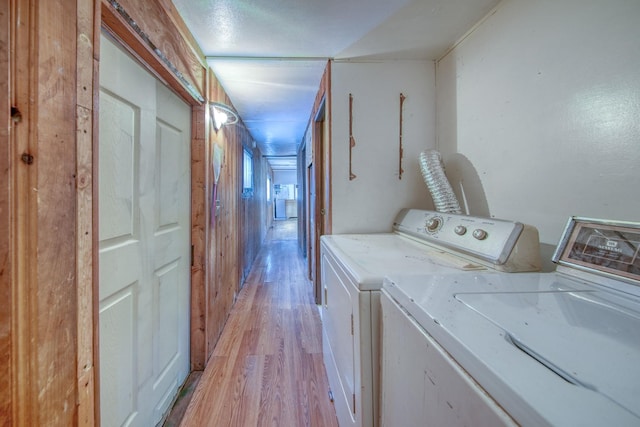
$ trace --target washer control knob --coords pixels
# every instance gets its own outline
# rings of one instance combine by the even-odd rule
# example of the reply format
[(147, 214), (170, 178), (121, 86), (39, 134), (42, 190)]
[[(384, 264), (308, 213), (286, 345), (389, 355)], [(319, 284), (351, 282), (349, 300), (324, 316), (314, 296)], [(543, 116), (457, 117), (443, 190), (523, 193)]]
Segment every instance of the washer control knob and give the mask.
[(435, 232), (436, 231), (441, 227), (442, 223), (442, 219), (438, 217), (435, 217), (428, 219), (426, 223), (426, 227), (427, 231), (431, 232)]
[(474, 238), (475, 238), (478, 240), (484, 240), (488, 235), (488, 234), (485, 230), (481, 229), (475, 229), (472, 234)]
[(465, 226), (459, 225), (454, 228), (454, 232), (458, 235), (462, 236), (463, 235), (467, 232), (467, 228)]

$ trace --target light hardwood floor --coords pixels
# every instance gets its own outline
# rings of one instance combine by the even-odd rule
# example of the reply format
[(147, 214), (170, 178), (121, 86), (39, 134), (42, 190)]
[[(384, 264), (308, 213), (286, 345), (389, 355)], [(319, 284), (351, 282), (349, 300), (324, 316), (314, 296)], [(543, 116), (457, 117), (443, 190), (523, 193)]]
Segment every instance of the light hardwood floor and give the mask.
[(276, 221), (256, 260), (226, 324), (221, 337), (207, 366), (181, 423), (183, 427), (204, 426), (337, 426), (335, 411), (328, 394), (329, 388), (322, 358), (322, 338), (318, 307), (313, 303), (312, 287), (304, 272), (305, 264), (297, 248), (295, 233), (295, 221)]

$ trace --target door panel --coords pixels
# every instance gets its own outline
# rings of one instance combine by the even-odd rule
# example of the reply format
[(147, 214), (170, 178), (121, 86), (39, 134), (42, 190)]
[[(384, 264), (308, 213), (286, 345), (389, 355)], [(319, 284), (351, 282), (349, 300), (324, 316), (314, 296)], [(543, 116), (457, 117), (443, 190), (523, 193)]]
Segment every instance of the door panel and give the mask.
[(170, 90), (157, 82), (156, 155), (156, 173), (155, 178), (156, 198), (154, 248), (155, 269), (154, 274), (154, 380), (154, 394), (161, 397), (155, 408), (155, 419), (161, 418), (173, 399), (175, 392), (189, 372), (189, 360), (190, 314), (189, 309), (190, 245), (190, 113), (190, 108), (176, 98)]
[(134, 139), (137, 137), (136, 126), (139, 121), (139, 110), (133, 105), (107, 91), (102, 91), (100, 99), (101, 105), (101, 138), (113, 142), (109, 144), (100, 144), (99, 151), (101, 171), (101, 175), (99, 191), (100, 199), (105, 201), (101, 207), (101, 218), (99, 232), (102, 247), (111, 246), (137, 238), (138, 232), (137, 226), (138, 204), (137, 193), (133, 191), (137, 186), (137, 173), (136, 169), (139, 143)]
[(103, 426), (131, 425), (148, 426), (159, 422), (187, 374), (189, 368), (190, 164), (190, 108), (106, 37), (101, 38), (101, 47), (99, 149), (99, 206), (100, 276), (99, 281), (101, 422)]
[(100, 385), (100, 401), (109, 407), (102, 407), (103, 415), (108, 408), (108, 418), (102, 415), (102, 425), (124, 425), (134, 420), (136, 413), (136, 405), (135, 400), (137, 392), (135, 342), (135, 332), (137, 281), (101, 301), (100, 306), (100, 368), (102, 373), (107, 373), (113, 380), (101, 380)]

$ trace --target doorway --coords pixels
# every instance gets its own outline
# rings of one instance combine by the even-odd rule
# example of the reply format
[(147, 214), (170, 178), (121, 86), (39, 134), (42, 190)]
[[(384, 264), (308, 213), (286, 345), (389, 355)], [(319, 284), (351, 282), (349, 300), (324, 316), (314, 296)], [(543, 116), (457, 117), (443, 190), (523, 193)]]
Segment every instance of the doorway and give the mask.
[(325, 144), (325, 102), (323, 98), (312, 125), (312, 146), (311, 161), (307, 167), (307, 181), (308, 231), (307, 249), (308, 259), (308, 275), (314, 286), (314, 294), (317, 305), (321, 303), (322, 293), (320, 267), (320, 238), (325, 232), (326, 207), (325, 198), (325, 189), (323, 185), (324, 159), (323, 159)]
[(155, 78), (106, 35), (101, 36), (99, 143), (99, 238), (100, 408), (102, 425), (155, 425), (161, 420), (189, 371), (190, 303), (190, 148), (191, 108)]

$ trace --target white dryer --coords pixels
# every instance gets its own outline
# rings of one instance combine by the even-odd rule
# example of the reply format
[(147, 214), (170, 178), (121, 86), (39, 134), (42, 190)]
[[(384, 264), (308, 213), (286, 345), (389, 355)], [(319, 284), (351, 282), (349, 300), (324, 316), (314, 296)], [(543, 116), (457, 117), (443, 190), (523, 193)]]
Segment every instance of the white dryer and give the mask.
[(379, 425), (380, 367), (380, 291), (385, 276), (399, 273), (428, 274), (470, 274), (488, 269), (509, 272), (538, 270), (540, 266), (538, 235), (534, 228), (515, 222), (419, 210), (405, 209), (398, 214), (391, 233), (330, 235), (321, 237), (321, 262), (323, 346), (324, 360), (339, 422), (342, 427), (349, 426), (367, 427)]
[(402, 425), (491, 426), (506, 425), (539, 426), (640, 426), (640, 223), (618, 222), (571, 218), (553, 258), (559, 265), (555, 273), (528, 273), (513, 275), (486, 272), (451, 275), (395, 275), (385, 280), (381, 298), (383, 318), (382, 424), (388, 426)]

